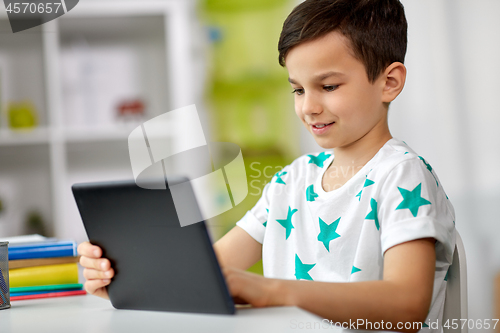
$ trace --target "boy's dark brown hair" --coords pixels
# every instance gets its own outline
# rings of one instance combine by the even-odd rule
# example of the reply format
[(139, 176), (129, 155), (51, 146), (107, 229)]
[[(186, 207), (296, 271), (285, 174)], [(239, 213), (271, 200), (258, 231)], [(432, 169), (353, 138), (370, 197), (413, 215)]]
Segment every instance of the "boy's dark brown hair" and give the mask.
[(407, 45), (407, 24), (403, 6), (399, 0), (307, 0), (296, 6), (284, 22), (278, 45), (280, 66), (285, 66), (285, 58), (290, 50), (301, 43), (321, 37), (333, 31), (338, 31), (350, 41), (350, 47), (354, 56), (364, 64), (370, 83), (374, 82), (387, 66), (394, 62), (404, 62)]

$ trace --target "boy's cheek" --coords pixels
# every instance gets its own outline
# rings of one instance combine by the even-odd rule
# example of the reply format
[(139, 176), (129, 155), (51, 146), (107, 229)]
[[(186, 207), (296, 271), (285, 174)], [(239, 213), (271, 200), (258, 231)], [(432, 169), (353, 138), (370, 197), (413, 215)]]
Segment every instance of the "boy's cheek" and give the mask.
[(294, 103), (295, 107), (295, 111), (296, 115), (300, 118), (302, 118), (301, 115), (301, 108), (300, 101), (299, 103), (296, 99)]
[(302, 110), (302, 103), (301, 101), (297, 101), (297, 98), (295, 101), (295, 112), (299, 119), (303, 121), (304, 121), (305, 116), (303, 111)]

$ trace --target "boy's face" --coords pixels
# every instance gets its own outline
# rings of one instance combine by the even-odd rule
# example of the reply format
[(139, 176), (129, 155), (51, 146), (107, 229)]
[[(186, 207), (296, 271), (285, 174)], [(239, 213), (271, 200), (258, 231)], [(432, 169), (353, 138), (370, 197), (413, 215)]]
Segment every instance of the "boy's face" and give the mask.
[(339, 33), (335, 31), (320, 38), (297, 45), (289, 51), (286, 57), (286, 64), (289, 74), (289, 80), (294, 90), (295, 106), (296, 113), (319, 145), (324, 148), (346, 147), (365, 138), (388, 134), (387, 123), (387, 109), (382, 100), (382, 94), (385, 84), (384, 75), (380, 75), (373, 84), (369, 82), (363, 63), (353, 57), (352, 52), (346, 44), (346, 38)]

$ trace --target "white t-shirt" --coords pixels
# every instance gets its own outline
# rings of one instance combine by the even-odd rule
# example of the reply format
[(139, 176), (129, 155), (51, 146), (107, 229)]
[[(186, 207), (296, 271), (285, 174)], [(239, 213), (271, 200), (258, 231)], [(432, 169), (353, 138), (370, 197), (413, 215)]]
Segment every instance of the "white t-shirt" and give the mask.
[(422, 331), (442, 332), (425, 326), (438, 320), (441, 325), (446, 285), (445, 277), (452, 258), (455, 242), (454, 210), (431, 166), (404, 143), (394, 138), (387, 142), (363, 168), (355, 171), (354, 167), (330, 171), (353, 175), (341, 188), (326, 192), (322, 186), (323, 175), (333, 160), (333, 152), (302, 156), (276, 174), (265, 187), (259, 202), (236, 224), (264, 246), (262, 255), (264, 275), (271, 278), (296, 279), (330, 282), (349, 282), (383, 279), (383, 255), (386, 250), (398, 244), (417, 239), (431, 237), (437, 240), (435, 244), (436, 255), (435, 278), (431, 307)]

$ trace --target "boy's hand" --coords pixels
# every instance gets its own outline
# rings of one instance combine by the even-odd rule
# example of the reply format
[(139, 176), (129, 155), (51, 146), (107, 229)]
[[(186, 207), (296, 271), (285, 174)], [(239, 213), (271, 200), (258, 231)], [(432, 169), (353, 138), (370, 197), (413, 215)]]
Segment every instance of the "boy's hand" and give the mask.
[(229, 267), (221, 269), (225, 277), (228, 288), (232, 296), (236, 303), (248, 303), (255, 307), (279, 306), (286, 305), (285, 299), (287, 295), (281, 291), (281, 280), (268, 278), (236, 268)]
[(80, 264), (85, 268), (83, 274), (87, 280), (84, 285), (87, 292), (93, 295), (108, 299), (109, 297), (105, 287), (111, 282), (111, 279), (114, 275), (114, 271), (111, 267), (110, 260), (103, 258), (101, 258), (102, 254), (101, 248), (85, 241), (78, 246), (78, 252), (81, 256), (80, 260)]

